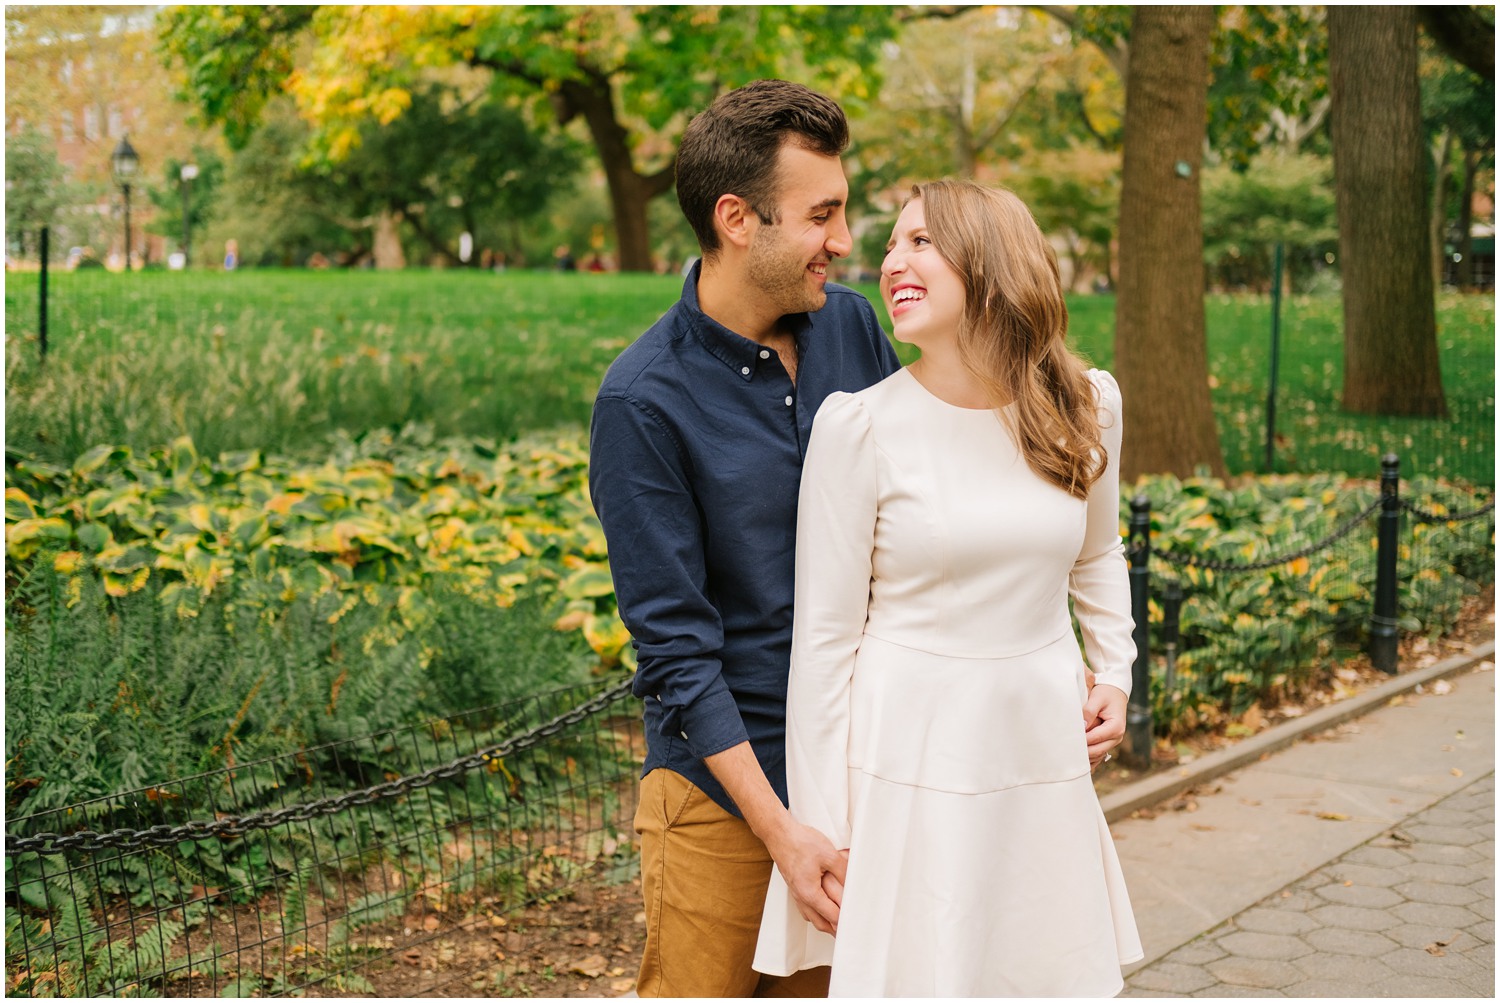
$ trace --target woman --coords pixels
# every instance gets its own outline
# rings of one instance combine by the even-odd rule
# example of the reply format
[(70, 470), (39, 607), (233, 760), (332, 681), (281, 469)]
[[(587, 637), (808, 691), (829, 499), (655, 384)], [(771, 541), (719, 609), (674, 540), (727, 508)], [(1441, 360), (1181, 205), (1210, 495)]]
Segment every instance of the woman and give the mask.
[[(1101, 759), (1123, 720), (1134, 655), (1126, 570), (1118, 529), (1119, 390), (1109, 374), (1086, 368), (1065, 346), (1067, 316), (1054, 255), (1024, 205), (1012, 194), (964, 182), (919, 184), (898, 219), (882, 270), (881, 289), (897, 338), (920, 347), (920, 360), (864, 392), (829, 396), (816, 419), (801, 486), (787, 749), (791, 812), (847, 850), (848, 866), (835, 938), (803, 922), (778, 875), (772, 885), (757, 951), (756, 968), (774, 975), (831, 963), (833, 996), (1111, 996), (1122, 988), (1120, 966), (1142, 956), (1118, 861), (1091, 782), (1091, 757)], [(1070, 593), (1096, 680), (1091, 692), (1068, 614)]]

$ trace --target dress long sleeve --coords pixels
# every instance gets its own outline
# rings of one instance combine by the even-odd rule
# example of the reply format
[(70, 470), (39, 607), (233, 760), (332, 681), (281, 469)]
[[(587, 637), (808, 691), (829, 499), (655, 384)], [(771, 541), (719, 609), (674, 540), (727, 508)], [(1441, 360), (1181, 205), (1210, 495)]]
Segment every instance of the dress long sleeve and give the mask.
[[(841, 849), (851, 846), (849, 770), (850, 685), (867, 617), (877, 505), (876, 458), (869, 416), (862, 403), (848, 394), (834, 394), (825, 401), (815, 420), (799, 494), (794, 623), (787, 712), (788, 788), (791, 813), (798, 821), (816, 828)], [(835, 940), (804, 921), (779, 871), (771, 879), (754, 966), (759, 971), (780, 975), (832, 963)]]
[(794, 620), (787, 721), (790, 808), (795, 817), (825, 833), (839, 849), (849, 847), (848, 784), (849, 691), (854, 665), (867, 618), (877, 507), (876, 460), (870, 420), (862, 402), (849, 395), (835, 395), (824, 404), (815, 421), (799, 496)]
[(1067, 582), (1095, 681), (1115, 686), (1129, 694), (1132, 682), (1132, 665), (1135, 658), (1127, 561), (1119, 530), (1119, 463), (1122, 438), (1122, 402), (1118, 384), (1109, 373), (1092, 369), (1089, 374), (1098, 395), (1102, 445), (1107, 455), (1106, 470), (1089, 490), (1084, 541)]

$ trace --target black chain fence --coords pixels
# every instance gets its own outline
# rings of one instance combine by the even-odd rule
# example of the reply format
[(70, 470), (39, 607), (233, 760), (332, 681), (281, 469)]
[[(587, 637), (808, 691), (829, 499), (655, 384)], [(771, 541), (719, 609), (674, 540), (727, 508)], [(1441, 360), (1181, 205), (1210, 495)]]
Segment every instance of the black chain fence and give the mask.
[[(400, 956), (440, 936), (431, 917), (505, 912), (558, 895), (580, 880), (622, 882), (637, 874), (630, 823), (641, 756), (640, 720), (628, 679), (553, 691), (517, 701), (8, 819), (6, 829), (6, 991), (13, 996), (371, 994)], [(1139, 658), (1126, 755), (1147, 758), (1157, 737), (1244, 714), (1252, 704), (1292, 693), (1315, 673), (1369, 647), (1372, 661), (1381, 638), (1436, 632), (1451, 623), (1463, 598), (1494, 575), (1494, 502), (1457, 487), (1401, 498), (1392, 461), (1380, 488), (1332, 491), (1314, 524), (1331, 528), (1309, 541), (1279, 522), (1201, 529), (1212, 513), (1204, 499), (1177, 499), (1191, 520), (1134, 505), (1130, 558)], [(442, 993), (443, 978), (432, 976), (421, 991)], [(24, 807), (24, 791), (10, 784), (11, 804)], [(1171, 548), (1152, 549), (1152, 536), (1172, 541)]]
[[(1362, 663), (1386, 672), (1398, 671), (1399, 640), (1405, 636), (1417, 653), (1457, 621), (1465, 601), (1494, 579), (1494, 497), (1451, 482), (1423, 482), (1421, 499), (1401, 496), (1400, 461), (1388, 454), (1378, 490), (1355, 485), (1327, 494), (1323, 508), (1279, 509), (1272, 520), (1245, 526), (1243, 513), (1203, 502), (1189, 508), (1210, 530), (1156, 511), (1144, 495), (1132, 503), (1131, 539), (1128, 545), (1138, 652), (1125, 757), (1137, 769), (1148, 766), (1160, 738), (1211, 728), (1255, 730), (1252, 720), (1285, 704), (1297, 713), (1296, 700), (1314, 687), (1354, 685)], [(1329, 527), (1308, 540), (1307, 526)]]
[[(423, 917), (486, 909), (502, 913), (556, 895), (584, 876), (603, 881), (627, 881), (636, 873), (630, 822), (641, 755), (637, 709), (614, 705), (629, 693), (629, 681), (560, 690), (438, 721), (340, 742), (7, 821), (6, 995), (43, 996), (356, 994), (376, 992), (370, 978), (399, 954), (438, 936)], [(436, 761), (441, 765), (395, 775), (401, 764)]]

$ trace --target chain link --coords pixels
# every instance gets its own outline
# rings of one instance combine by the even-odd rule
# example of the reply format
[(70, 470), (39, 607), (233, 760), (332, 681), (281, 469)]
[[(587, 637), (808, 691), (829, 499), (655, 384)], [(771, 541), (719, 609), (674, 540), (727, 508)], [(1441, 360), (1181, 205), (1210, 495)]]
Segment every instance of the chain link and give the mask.
[(5, 856), (13, 856), (23, 853), (96, 852), (107, 849), (133, 850), (142, 846), (167, 847), (186, 841), (215, 837), (227, 838), (338, 813), (348, 808), (400, 796), (443, 780), (451, 779), (501, 758), (529, 749), (579, 723), (630, 694), (634, 679), (627, 679), (574, 708), (533, 729), (485, 749), (427, 770), (363, 789), (318, 800), (237, 817), (190, 821), (177, 825), (155, 825), (145, 829), (116, 829), (102, 834), (86, 830), (70, 834), (42, 833), (29, 837), (5, 836)]
[(1479, 508), (1466, 513), (1454, 514), (1440, 514), (1424, 509), (1405, 499), (1401, 499), (1401, 506), (1416, 517), (1418, 521), (1426, 523), (1447, 522), (1461, 522), (1481, 516), (1493, 511), (1495, 506), (1495, 500), (1492, 496), (1490, 501)]
[(1152, 550), (1150, 554), (1177, 566), (1194, 567), (1209, 571), (1226, 572), (1243, 572), (1268, 570), (1298, 559), (1310, 556), (1334, 544), (1350, 534), (1371, 515), (1380, 510), (1384, 503), (1378, 500), (1333, 531), (1328, 537), (1291, 553), (1256, 562), (1244, 564), (1207, 559), (1160, 550)]

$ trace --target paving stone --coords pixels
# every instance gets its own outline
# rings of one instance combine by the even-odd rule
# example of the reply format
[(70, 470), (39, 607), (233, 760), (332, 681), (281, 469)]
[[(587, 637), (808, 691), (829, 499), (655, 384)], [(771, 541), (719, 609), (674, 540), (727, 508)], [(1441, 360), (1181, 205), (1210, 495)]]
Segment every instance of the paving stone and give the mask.
[(1317, 894), (1328, 901), (1340, 904), (1378, 909), (1396, 907), (1404, 901), (1403, 897), (1391, 889), (1333, 883), (1318, 889)]
[(1275, 960), (1293, 960), (1311, 952), (1312, 948), (1294, 936), (1251, 932), (1242, 930), (1218, 938), (1218, 944), (1232, 955), (1244, 958)]
[(1310, 979), (1285, 988), (1284, 994), (1291, 998), (1346, 998), (1351, 996), (1351, 984), (1344, 980)]
[(1379, 959), (1342, 954), (1313, 953), (1292, 962), (1310, 980), (1339, 980), (1346, 989), (1389, 977), (1394, 973), (1383, 965)]
[(1226, 951), (1211, 939), (1200, 938), (1170, 953), (1164, 960), (1185, 965), (1204, 965), (1228, 956)]
[(1460, 828), (1472, 827), (1476, 819), (1471, 811), (1457, 810), (1450, 806), (1450, 802), (1444, 801), (1441, 807), (1435, 807), (1421, 813), (1419, 817), (1422, 825), (1448, 826)]
[(1352, 851), (1344, 857), (1345, 862), (1379, 868), (1397, 868), (1405, 866), (1411, 862), (1411, 858), (1399, 849), (1367, 845)]
[(1485, 970), (1483, 966), (1459, 953), (1447, 952), (1441, 956), (1435, 956), (1422, 949), (1403, 949), (1384, 955), (1380, 960), (1397, 975), (1453, 979), (1470, 979), (1480, 976)]
[(1412, 976), (1398, 976), (1384, 982), (1367, 987), (1372, 996), (1387, 998), (1440, 998), (1466, 995), (1462, 990), (1462, 983), (1453, 980)]
[(1127, 988), (1120, 994), (1120, 998), (1192, 998), (1187, 995), (1167, 992), (1137, 989), (1127, 984)]
[(1486, 856), (1477, 849), (1465, 846), (1456, 846), (1432, 844), (1415, 844), (1408, 847), (1403, 851), (1415, 861), (1463, 865), (1483, 862)]
[(1469, 866), (1422, 862), (1416, 862), (1406, 865), (1402, 870), (1405, 876), (1418, 880), (1429, 881), (1459, 885), (1471, 885), (1485, 876), (1486, 869), (1478, 866)]
[(1131, 987), (1185, 995), (1218, 983), (1217, 979), (1207, 973), (1201, 966), (1170, 963), (1160, 963), (1135, 973), (1129, 980)]
[(1489, 919), (1469, 927), (1467, 932), (1481, 942), (1490, 946), (1492, 960), (1495, 940), (1493, 919)]
[(1451, 905), (1467, 905), (1483, 897), (1480, 892), (1466, 887), (1427, 881), (1412, 881), (1397, 886), (1393, 889), (1409, 901)]
[(1403, 873), (1399, 869), (1350, 864), (1346, 862), (1340, 862), (1329, 867), (1324, 871), (1337, 882), (1352, 882), (1358, 886), (1388, 887), (1404, 879)]
[(1193, 997), (1224, 998), (1277, 998), (1286, 996), (1283, 992), (1269, 989), (1220, 984), (1194, 993)]
[(1336, 905), (1326, 905), (1308, 914), (1308, 918), (1313, 921), (1316, 925), (1377, 932), (1382, 932), (1401, 924), (1400, 920), (1387, 911), (1354, 906)]
[(1378, 957), (1397, 948), (1393, 942), (1379, 934), (1366, 931), (1325, 928), (1308, 933), (1303, 939), (1319, 951), (1368, 957)]
[(1317, 927), (1319, 923), (1306, 912), (1262, 905), (1253, 907), (1237, 916), (1234, 921), (1240, 929), (1257, 933), (1295, 935), (1306, 932)]
[(1402, 831), (1419, 843), (1432, 843), (1444, 845), (1471, 847), (1475, 844), (1483, 842), (1484, 837), (1473, 831), (1464, 827), (1417, 825), (1408, 827)]
[(1494, 917), (1494, 898), (1491, 896), (1479, 900), (1468, 905), (1467, 908), (1483, 919), (1493, 921)]
[[(1483, 919), (1492, 917), (1484, 917), (1465, 907), (1450, 905), (1415, 902), (1406, 902), (1394, 908), (1392, 912), (1402, 920), (1407, 923), (1464, 929)], [(1477, 902), (1475, 906), (1481, 906), (1483, 902)]]
[(1383, 935), (1404, 947), (1422, 949), (1431, 944), (1440, 943), (1455, 945), (1475, 943), (1479, 939), (1478, 935), (1453, 927), (1441, 927), (1418, 924), (1404, 924), (1382, 931)]
[(1224, 989), (1235, 986), (1262, 989), (1276, 989), (1290, 985), (1302, 979), (1300, 971), (1288, 962), (1283, 961), (1241, 958), (1231, 956), (1212, 963), (1206, 967), (1214, 977), (1225, 984)]

